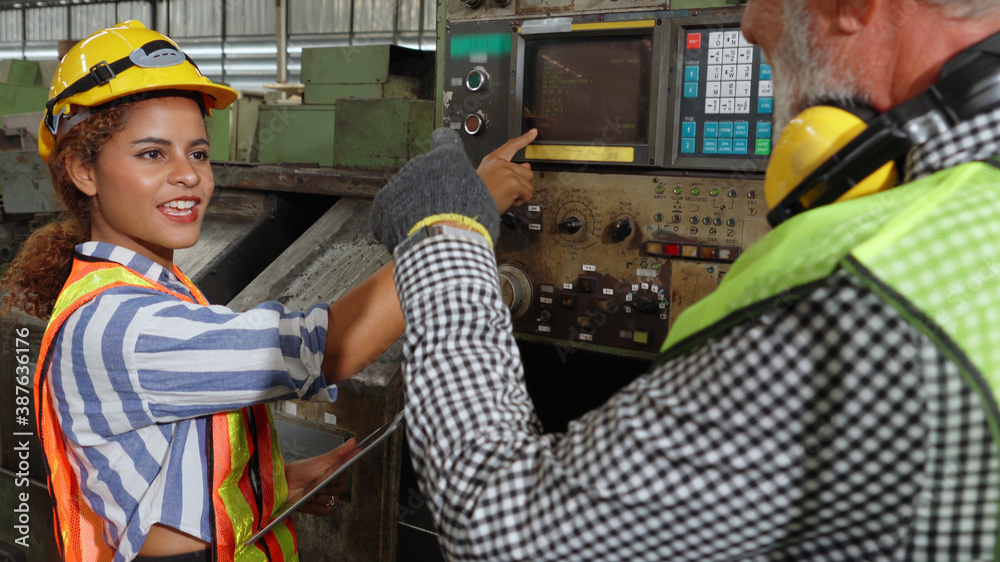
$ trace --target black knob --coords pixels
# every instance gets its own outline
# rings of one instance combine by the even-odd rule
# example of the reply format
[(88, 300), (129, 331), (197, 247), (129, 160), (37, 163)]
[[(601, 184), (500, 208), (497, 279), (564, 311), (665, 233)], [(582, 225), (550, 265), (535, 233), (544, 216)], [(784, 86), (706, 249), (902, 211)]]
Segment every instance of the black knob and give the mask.
[(501, 216), (500, 220), (503, 225), (518, 232), (522, 230), (525, 220), (516, 214), (508, 211)]
[(639, 296), (633, 302), (634, 306), (641, 312), (647, 314), (653, 313), (657, 310), (657, 306), (655, 302), (652, 298), (645, 296)]
[(615, 241), (623, 241), (631, 235), (633, 231), (633, 228), (630, 219), (626, 217), (616, 222), (612, 227), (612, 236)]
[(574, 234), (580, 231), (583, 226), (583, 222), (578, 217), (572, 216), (567, 219), (559, 223), (556, 227), (561, 231), (570, 234)]
[(465, 4), (466, 4), (469, 9), (477, 9), (483, 4), (485, 0), (460, 0)]

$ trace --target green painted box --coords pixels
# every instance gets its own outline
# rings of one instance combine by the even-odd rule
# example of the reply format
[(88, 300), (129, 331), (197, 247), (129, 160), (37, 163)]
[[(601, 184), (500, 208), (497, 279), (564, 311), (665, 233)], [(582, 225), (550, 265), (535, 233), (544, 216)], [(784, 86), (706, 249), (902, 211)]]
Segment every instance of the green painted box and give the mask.
[(332, 105), (266, 105), (259, 105), (257, 132), (257, 161), (263, 163), (313, 163), (324, 166), (333, 166), (335, 120), (336, 108)]
[(303, 101), (307, 104), (330, 104), (341, 98), (355, 98), (362, 99), (385, 98), (430, 99), (433, 88), (434, 53), (390, 45), (366, 45), (362, 46), (352, 46), (305, 48), (302, 52), (302, 81), (304, 85)]
[(333, 159), (333, 166), (338, 168), (389, 171), (395, 171), (413, 157), (429, 150), (429, 137), (433, 128), (434, 102), (427, 100), (397, 99), (339, 99), (337, 104)]
[(365, 84), (305, 84), (303, 94), (303, 103), (308, 104), (328, 104), (335, 103), (338, 99), (347, 98), (372, 99), (387, 98), (418, 99), (420, 91), (420, 80), (413, 78), (394, 76), (389, 76), (385, 82)]

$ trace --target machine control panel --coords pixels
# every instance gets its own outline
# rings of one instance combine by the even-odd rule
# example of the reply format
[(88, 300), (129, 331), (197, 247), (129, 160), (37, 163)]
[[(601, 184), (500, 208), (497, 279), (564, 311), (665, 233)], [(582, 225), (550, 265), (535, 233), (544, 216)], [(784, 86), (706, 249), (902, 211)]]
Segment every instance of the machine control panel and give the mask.
[(768, 231), (760, 181), (744, 179), (589, 173), (537, 172), (535, 200), (506, 213), (496, 249), (504, 298), (510, 308), (516, 333), (522, 336), (629, 351), (632, 355), (654, 354), (678, 314), (716, 288), (740, 253)]
[(458, 131), (474, 164), (510, 138), (537, 127), (539, 138), (514, 160), (530, 163), (535, 173), (535, 200), (505, 212), (496, 248), (503, 299), (511, 310), (516, 337), (599, 352), (645, 358), (654, 357), (673, 323), (682, 312), (716, 288), (738, 258), (769, 230), (762, 182), (772, 144), (773, 83), (771, 67), (763, 60), (761, 49), (748, 43), (740, 31), (741, 7), (669, 10), (661, 2), (643, 9), (643, 2), (567, 2), (564, 10), (547, 1), (545, 13), (533, 9), (534, 2), (501, 3), (485, 0), (476, 7), (454, 0), (448, 6), (449, 23), (443, 51), (444, 77), (442, 124)]

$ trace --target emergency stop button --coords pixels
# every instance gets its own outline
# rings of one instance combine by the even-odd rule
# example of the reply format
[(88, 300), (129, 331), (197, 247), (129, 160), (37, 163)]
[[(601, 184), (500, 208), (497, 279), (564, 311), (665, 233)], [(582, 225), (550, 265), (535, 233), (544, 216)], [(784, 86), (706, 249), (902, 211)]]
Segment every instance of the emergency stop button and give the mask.
[(464, 129), (467, 134), (472, 135), (478, 134), (481, 130), (483, 125), (483, 121), (481, 117), (475, 114), (470, 114), (465, 118)]

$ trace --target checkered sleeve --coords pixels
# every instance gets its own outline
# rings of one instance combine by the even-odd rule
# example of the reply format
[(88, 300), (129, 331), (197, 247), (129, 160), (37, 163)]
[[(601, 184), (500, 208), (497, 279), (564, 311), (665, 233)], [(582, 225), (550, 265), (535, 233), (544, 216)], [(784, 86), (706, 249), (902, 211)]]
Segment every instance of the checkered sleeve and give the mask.
[[(966, 429), (962, 458), (984, 459), (995, 468), (995, 451), (983, 418), (955, 398), (929, 410), (925, 386), (928, 369), (941, 373), (941, 354), (890, 307), (844, 272), (818, 287), (789, 299), (750, 322), (727, 331), (694, 352), (658, 366), (612, 397), (606, 404), (571, 423), (565, 434), (543, 435), (538, 431), (506, 310), (497, 285), (495, 260), (487, 245), (440, 236), (424, 241), (397, 259), (396, 281), (407, 322), (405, 357), (408, 436), (422, 491), (428, 498), (446, 557), (457, 560), (609, 560), (650, 561), (915, 559), (914, 534), (933, 532), (936, 549), (978, 555), (991, 549), (997, 528), (986, 464), (948, 473), (948, 495), (981, 506), (958, 512), (924, 500), (930, 470), (949, 463), (928, 460), (928, 412), (940, 410), (938, 427)], [(954, 529), (975, 529), (962, 536)]]

